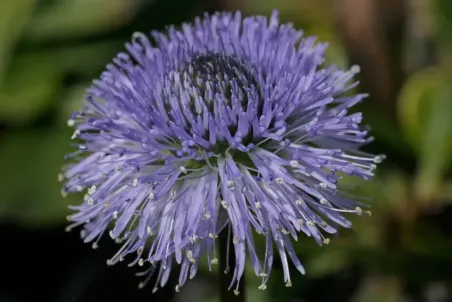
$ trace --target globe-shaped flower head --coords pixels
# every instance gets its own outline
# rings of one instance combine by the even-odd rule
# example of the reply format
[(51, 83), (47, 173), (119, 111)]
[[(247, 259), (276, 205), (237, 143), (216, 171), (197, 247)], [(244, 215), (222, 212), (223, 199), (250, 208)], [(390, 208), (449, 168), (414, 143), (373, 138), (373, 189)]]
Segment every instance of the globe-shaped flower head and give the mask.
[[(106, 232), (123, 245), (107, 263), (114, 264), (131, 254), (132, 265), (148, 265), (151, 271), (158, 267), (157, 283), (162, 286), (166, 283), (174, 260), (181, 265), (178, 288), (196, 274), (200, 257), (205, 254), (209, 265), (217, 263), (216, 248), (219, 232), (229, 232), (235, 255), (232, 286), (237, 285), (243, 275), (247, 255), (257, 276), (261, 277), (263, 290), (269, 277), (275, 252), (280, 254), (286, 284), (290, 287), (289, 260), (303, 274), (303, 268), (295, 253), (292, 243), (301, 234), (311, 237), (319, 244), (327, 243), (326, 234), (334, 234), (340, 226), (351, 227), (343, 213), (363, 214), (363, 205), (338, 188), (341, 175), (352, 175), (365, 179), (372, 178), (375, 165), (383, 158), (358, 151), (359, 146), (369, 141), (366, 131), (360, 128), (361, 113), (348, 114), (349, 108), (362, 100), (366, 95), (345, 95), (356, 83), (349, 83), (358, 68), (343, 71), (331, 66), (323, 67), (325, 44), (315, 42), (315, 38), (302, 38), (302, 33), (289, 24), (279, 25), (276, 11), (268, 21), (265, 17), (242, 17), (240, 13), (220, 13), (196, 19), (193, 24), (183, 24), (180, 29), (169, 28), (166, 34), (152, 31), (152, 41), (144, 34), (135, 34), (131, 42), (126, 44), (128, 53), (120, 53), (87, 92), (84, 109), (74, 114), (68, 123), (76, 128), (73, 138), (78, 142), (78, 150), (68, 156), (73, 162), (65, 167), (63, 193), (87, 191), (81, 205), (71, 207), (77, 212), (68, 218), (74, 222), (69, 228), (83, 224), (82, 238), (96, 247), (100, 237)], [(256, 248), (253, 236), (264, 236), (265, 249)]]

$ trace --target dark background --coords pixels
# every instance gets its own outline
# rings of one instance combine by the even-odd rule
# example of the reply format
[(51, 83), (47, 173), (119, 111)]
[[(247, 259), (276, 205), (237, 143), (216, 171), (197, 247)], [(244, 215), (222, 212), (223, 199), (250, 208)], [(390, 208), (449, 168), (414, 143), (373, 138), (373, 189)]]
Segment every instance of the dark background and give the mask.
[(123, 265), (108, 267), (105, 261), (119, 248), (106, 236), (96, 251), (81, 242), (78, 232), (65, 233), (67, 206), (79, 202), (73, 198), (62, 199), (57, 178), (65, 153), (69, 152), (71, 131), (65, 124), (70, 113), (81, 105), (84, 91), (136, 30), (145, 32), (190, 20), (206, 11), (241, 9), (246, 14), (268, 14), (275, 8), (280, 10), (282, 22), (292, 22), (310, 34), (331, 42), (326, 56), (329, 61), (345, 68), (353, 64), (361, 65), (360, 90), (371, 93), (371, 97), (359, 107), (377, 140), (366, 148), (373, 153), (384, 153), (389, 157), (378, 171), (375, 181), (359, 184), (358, 193), (374, 197), (372, 217), (353, 217), (354, 230), (345, 230), (326, 247), (318, 247), (307, 238), (302, 238), (295, 246), (307, 271), (305, 277), (293, 272), (293, 288), (285, 288), (277, 260), (267, 291), (258, 291), (259, 279), (247, 271), (247, 301), (346, 302), (433, 302), (452, 301), (452, 182), (451, 175), (452, 151), (452, 1), (445, 0), (168, 0), (1, 0), (0, 8), (0, 302), (45, 301), (71, 302), (88, 301), (218, 301), (217, 273), (209, 273), (205, 268), (176, 295), (172, 282), (152, 296), (152, 283), (143, 290), (136, 289), (140, 279), (134, 276), (135, 271)]

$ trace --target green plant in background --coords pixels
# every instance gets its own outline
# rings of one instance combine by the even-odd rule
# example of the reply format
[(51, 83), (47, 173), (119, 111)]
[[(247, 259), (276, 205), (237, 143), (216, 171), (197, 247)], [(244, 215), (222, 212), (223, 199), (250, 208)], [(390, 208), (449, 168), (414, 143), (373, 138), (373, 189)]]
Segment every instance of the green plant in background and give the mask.
[[(0, 1), (0, 122), (6, 129), (0, 132), (0, 170), (8, 171), (0, 183), (0, 189), (3, 193), (0, 199), (0, 218), (4, 220), (17, 220), (27, 224), (55, 223), (64, 219), (66, 211), (66, 203), (61, 201), (59, 183), (54, 183), (63, 160), (62, 155), (68, 150), (66, 138), (69, 130), (64, 123), (70, 111), (82, 101), (84, 92), (80, 85), (98, 73), (111, 56), (122, 47), (121, 39), (111, 38), (89, 41), (90, 37), (108, 32), (127, 23), (139, 7), (140, 1), (131, 2), (126, 0), (82, 0), (43, 2), (31, 0)], [(42, 117), (56, 113), (55, 118), (45, 124), (41, 123)]]
[[(415, 47), (406, 48), (402, 60), (390, 61), (399, 65), (409, 64), (394, 97), (388, 100), (393, 103), (394, 118), (381, 109), (390, 105), (377, 101), (378, 91), (370, 91), (373, 97), (361, 108), (378, 142), (370, 147), (377, 152), (384, 150), (388, 158), (372, 184), (363, 184), (356, 188), (356, 194), (377, 197), (372, 204), (372, 218), (354, 220), (354, 233), (343, 232), (324, 249), (302, 240), (295, 247), (310, 274), (291, 281), (295, 285), (289, 290), (279, 283), (271, 286), (272, 292), (257, 291), (258, 283), (247, 283), (250, 301), (277, 301), (285, 298), (293, 302), (302, 294), (305, 301), (332, 301), (319, 296), (335, 291), (334, 284), (343, 285), (341, 276), (347, 272), (359, 279), (353, 290), (351, 301), (399, 301), (402, 296), (408, 300), (411, 293), (416, 296), (445, 295), (443, 289), (452, 283), (452, 231), (450, 227), (452, 194), (451, 162), (452, 158), (451, 92), (452, 56), (452, 2), (448, 0), (409, 1), (422, 7), (415, 13), (405, 7), (404, 13), (414, 19), (417, 27), (405, 31), (404, 40), (410, 40), (414, 34), (425, 33), (413, 42)], [(64, 222), (68, 202), (61, 200), (56, 176), (63, 161), (60, 155), (69, 150), (65, 122), (69, 114), (80, 104), (84, 90), (114, 54), (123, 48), (122, 42), (127, 36), (118, 38), (109, 33), (126, 25), (141, 7), (126, 0), (73, 0), (64, 5), (59, 1), (8, 0), (0, 2), (0, 168), (3, 172), (0, 184), (0, 219), (40, 225)], [(341, 62), (342, 67), (356, 63), (337, 26), (331, 21), (335, 19), (333, 1), (259, 0), (217, 2), (229, 9), (242, 9), (251, 14), (267, 13), (274, 8), (279, 8), (283, 21), (295, 20), (296, 27), (305, 29), (307, 33), (332, 42), (327, 52), (330, 61)], [(378, 72), (362, 65), (363, 82), (366, 75), (375, 80)], [(408, 1), (359, 0), (354, 3), (399, 3)], [(374, 22), (385, 22), (389, 14), (381, 9)], [(359, 50), (372, 49), (364, 42), (358, 43)], [(318, 294), (316, 299), (306, 298), (314, 289)], [(356, 7), (352, 14), (360, 16), (360, 8)], [(443, 300), (432, 298), (426, 301), (438, 302)], [(325, 283), (332, 275), (334, 282)], [(344, 0), (342, 6), (354, 1)], [(434, 51), (425, 51), (430, 46)]]

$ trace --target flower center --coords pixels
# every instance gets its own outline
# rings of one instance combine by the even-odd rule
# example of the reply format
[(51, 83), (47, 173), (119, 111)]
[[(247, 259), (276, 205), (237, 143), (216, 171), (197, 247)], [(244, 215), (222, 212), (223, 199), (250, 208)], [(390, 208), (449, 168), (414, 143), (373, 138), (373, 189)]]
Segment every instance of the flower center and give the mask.
[[(225, 96), (225, 100), (229, 105), (233, 94), (237, 88), (241, 93), (245, 93), (249, 89), (257, 89), (258, 85), (254, 75), (252, 66), (237, 58), (232, 56), (220, 53), (209, 53), (197, 56), (188, 63), (181, 66), (181, 71), (189, 76), (189, 80), (193, 86), (199, 87), (202, 93), (212, 88), (212, 93), (220, 93)], [(239, 101), (246, 101), (245, 97)], [(210, 101), (207, 97), (204, 101)]]
[[(176, 99), (186, 120), (190, 120), (187, 124), (186, 132), (193, 131), (194, 127), (202, 124), (206, 131), (201, 135), (202, 139), (210, 142), (209, 146), (203, 150), (217, 154), (221, 154), (228, 150), (236, 149), (241, 146), (247, 146), (253, 141), (253, 130), (250, 126), (249, 116), (258, 116), (262, 110), (263, 100), (253, 66), (245, 60), (222, 53), (208, 53), (194, 56), (191, 60), (181, 64), (168, 74), (166, 87), (171, 87), (171, 91), (162, 91), (170, 112)], [(215, 144), (212, 141), (211, 131), (215, 131)], [(212, 119), (214, 123), (214, 127), (210, 124)], [(240, 147), (239, 149), (246, 150), (246, 147)]]

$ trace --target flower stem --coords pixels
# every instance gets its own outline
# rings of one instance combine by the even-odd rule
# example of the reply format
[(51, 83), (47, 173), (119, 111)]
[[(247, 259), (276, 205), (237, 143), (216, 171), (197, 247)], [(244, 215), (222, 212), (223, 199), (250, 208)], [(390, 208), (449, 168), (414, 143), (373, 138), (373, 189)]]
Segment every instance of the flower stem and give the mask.
[(219, 237), (219, 258), (220, 267), (219, 271), (220, 277), (220, 302), (246, 302), (245, 282), (245, 278), (242, 276), (238, 289), (239, 294), (237, 296), (234, 291), (236, 286), (234, 283), (234, 287), (229, 290), (228, 289), (230, 285), (234, 267), (235, 267), (235, 252), (230, 229), (231, 228), (227, 227), (220, 232)]

